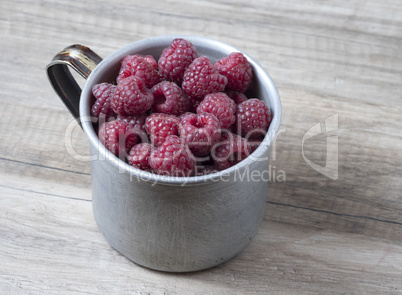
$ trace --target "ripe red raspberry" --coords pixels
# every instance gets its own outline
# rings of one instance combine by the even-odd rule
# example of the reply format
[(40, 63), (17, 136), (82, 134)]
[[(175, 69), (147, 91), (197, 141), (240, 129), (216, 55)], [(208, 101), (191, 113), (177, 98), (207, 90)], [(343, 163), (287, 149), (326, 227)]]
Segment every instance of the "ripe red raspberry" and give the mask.
[(125, 122), (129, 124), (136, 129), (143, 130), (145, 131), (145, 121), (147, 117), (147, 115), (145, 114), (142, 114), (138, 115), (133, 115), (129, 116), (119, 115), (117, 116), (117, 120), (120, 120)]
[(149, 164), (149, 158), (154, 148), (152, 144), (146, 143), (140, 143), (132, 147), (129, 153), (128, 158), (128, 163), (134, 167), (135, 167), (141, 170), (147, 171), (151, 171), (152, 169), (150, 165)]
[(211, 150), (212, 146), (220, 140), (220, 122), (218, 118), (214, 115), (209, 113), (195, 114), (189, 113), (181, 118), (179, 130), (180, 137), (182, 138), (189, 147), (192, 152), (195, 156), (204, 156), (209, 154)]
[(154, 103), (152, 107), (152, 110), (157, 113), (162, 113), (174, 115), (179, 115), (187, 111), (189, 107), (189, 101), (187, 96), (183, 92), (180, 87), (173, 82), (163, 81), (156, 85), (152, 88), (152, 92), (154, 97)]
[(161, 175), (180, 177), (185, 177), (194, 175), (196, 163), (194, 156), (189, 149), (184, 140), (174, 135), (169, 135), (166, 139), (161, 146), (160, 146), (152, 152), (149, 161), (151, 168), (157, 173)]
[(116, 86), (112, 84), (108, 83), (104, 82), (106, 83), (102, 83), (94, 85), (92, 89), (92, 92), (96, 100), (93, 105), (91, 109), (91, 116), (99, 118), (102, 114), (106, 119), (110, 116), (114, 115), (114, 113), (110, 105), (110, 101), (113, 96)]
[(197, 114), (206, 113), (210, 113), (215, 115), (220, 120), (221, 124), (221, 128), (226, 129), (230, 127), (234, 123), (235, 119), (234, 115), (236, 110), (236, 105), (234, 101), (228, 97), (225, 93), (220, 92), (218, 93), (214, 93), (206, 95), (205, 97), (201, 102), (197, 109)]
[(179, 115), (178, 118), (180, 120), (186, 116), (191, 114), (195, 114), (191, 112), (186, 112), (184, 113)]
[(128, 76), (130, 77), (120, 80), (116, 88), (113, 96), (111, 100), (111, 106), (115, 113), (122, 115), (135, 115), (144, 113), (151, 108), (154, 100), (152, 93), (146, 88), (145, 84), (143, 79), (133, 76)]
[(219, 73), (227, 77), (228, 81), (227, 86), (227, 90), (232, 90), (240, 92), (245, 92), (251, 83), (253, 75), (252, 67), (245, 56), (239, 52), (232, 52), (228, 57), (222, 58), (218, 60), (214, 63), (214, 68), (218, 69)]
[(223, 170), (228, 168), (238, 163), (247, 157), (250, 153), (250, 147), (247, 140), (235, 134), (228, 132), (230, 133), (224, 133), (221, 137), (221, 141), (215, 145), (211, 152), (211, 155), (214, 160), (216, 166), (219, 170)]
[(179, 85), (181, 85), (183, 78), (184, 73), (187, 68), (198, 56), (196, 49), (189, 41), (179, 38), (173, 40), (169, 47), (165, 48), (162, 53), (160, 57), (158, 62), (159, 70), (162, 76), (166, 79), (174, 82)]
[(237, 106), (235, 127), (237, 128), (237, 133), (246, 138), (255, 138), (265, 136), (271, 121), (271, 114), (270, 110), (263, 101), (253, 98), (255, 99), (250, 99), (242, 103)]
[(144, 60), (148, 62), (155, 70), (158, 70), (158, 67), (157, 62), (153, 56), (149, 55), (145, 55), (144, 57), (143, 55)]
[(189, 96), (201, 99), (206, 95), (211, 93), (223, 91), (225, 87), (228, 82), (226, 77), (222, 75), (214, 68), (207, 56), (201, 56), (193, 61), (187, 69), (184, 74), (182, 86), (183, 91)]
[(248, 99), (246, 95), (244, 93), (233, 91), (226, 91), (226, 93), (228, 96), (228, 97), (232, 99), (236, 104), (237, 105), (247, 100)]
[(129, 55), (124, 58), (121, 64), (121, 68), (120, 69), (119, 74), (116, 80), (118, 84), (124, 79), (131, 76), (135, 76), (143, 79), (147, 88), (151, 88), (152, 87), (159, 82), (161, 78), (155, 66), (156, 62), (154, 58), (150, 55), (144, 56), (137, 54), (133, 55)]
[(137, 135), (133, 129), (128, 123), (121, 121), (112, 121), (102, 124), (99, 130), (99, 134), (98, 134), (100, 141), (104, 144), (106, 148), (116, 156), (122, 159), (126, 156), (129, 149), (136, 144), (137, 140)]
[(116, 120), (120, 120), (125, 122), (131, 125), (137, 134), (138, 140), (139, 141), (143, 143), (148, 143), (149, 141), (148, 134), (146, 133), (145, 126), (145, 121), (148, 115), (144, 114), (140, 114), (142, 115), (126, 116), (118, 115)]
[(146, 131), (150, 136), (152, 143), (159, 147), (165, 140), (169, 135), (178, 135), (178, 132), (180, 121), (176, 116), (160, 113), (153, 113), (146, 118), (145, 127)]

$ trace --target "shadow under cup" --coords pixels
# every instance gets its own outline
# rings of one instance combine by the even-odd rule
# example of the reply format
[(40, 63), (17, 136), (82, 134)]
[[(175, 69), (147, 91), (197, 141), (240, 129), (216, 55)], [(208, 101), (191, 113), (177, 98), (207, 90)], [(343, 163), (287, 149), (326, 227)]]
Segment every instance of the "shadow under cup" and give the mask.
[(122, 58), (130, 54), (153, 55), (157, 61), (164, 48), (168, 47), (174, 38), (184, 38), (193, 43), (199, 54), (209, 57), (212, 62), (239, 50), (229, 45), (203, 37), (174, 35), (155, 37), (135, 42), (118, 50), (100, 62), (90, 74), (81, 94), (79, 110), (82, 127), (89, 139), (91, 155), (95, 158), (91, 162), (93, 211), (96, 222), (100, 231), (111, 246), (128, 258), (138, 264), (161, 271), (182, 272), (201, 270), (215, 266), (230, 259), (244, 249), (255, 235), (264, 216), (268, 185), (268, 181), (257, 176), (269, 170), (269, 150), (279, 129), (281, 117), (281, 106), (278, 92), (271, 78), (261, 66), (244, 52), (254, 70), (254, 78), (247, 96), (262, 99), (270, 108), (273, 116), (269, 130), (260, 146), (247, 158), (233, 167), (220, 172), (202, 176), (178, 178), (158, 175), (136, 169), (115, 157), (101, 144), (93, 127), (90, 117), (90, 110), (94, 100), (91, 90), (96, 83), (116, 81)]

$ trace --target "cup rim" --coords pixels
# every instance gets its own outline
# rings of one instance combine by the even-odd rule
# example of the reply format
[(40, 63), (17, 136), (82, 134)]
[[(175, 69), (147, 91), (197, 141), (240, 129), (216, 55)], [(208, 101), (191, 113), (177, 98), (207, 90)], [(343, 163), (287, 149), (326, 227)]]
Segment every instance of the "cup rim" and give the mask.
[[(125, 46), (115, 51), (100, 62), (95, 68), (89, 76), (83, 88), (80, 101), (80, 120), (82, 127), (90, 142), (97, 150), (99, 158), (104, 159), (121, 171), (128, 174), (133, 177), (149, 182), (167, 185), (179, 185), (200, 184), (218, 180), (222, 177), (232, 175), (237, 171), (242, 171), (251, 165), (254, 161), (251, 157), (258, 159), (268, 152), (273, 143), (278, 132), (281, 121), (282, 113), (281, 103), (278, 91), (271, 77), (261, 64), (255, 60), (246, 53), (226, 43), (205, 37), (190, 35), (160, 35), (136, 41)], [(272, 119), (267, 133), (263, 140), (257, 149), (246, 158), (230, 168), (210, 174), (198, 176), (180, 177), (175, 177), (156, 174), (138, 169), (126, 163), (115, 156), (101, 143), (93, 127), (90, 112), (89, 100), (92, 92), (90, 87), (98, 74), (104, 69), (105, 65), (118, 63), (127, 55), (148, 48), (163, 44), (169, 45), (176, 38), (182, 38), (188, 40), (193, 43), (196, 48), (198, 43), (202, 43), (204, 47), (213, 48), (218, 48), (227, 55), (231, 52), (240, 52), (244, 54), (253, 67), (254, 75), (258, 75), (264, 86), (271, 97), (269, 102), (272, 113)]]

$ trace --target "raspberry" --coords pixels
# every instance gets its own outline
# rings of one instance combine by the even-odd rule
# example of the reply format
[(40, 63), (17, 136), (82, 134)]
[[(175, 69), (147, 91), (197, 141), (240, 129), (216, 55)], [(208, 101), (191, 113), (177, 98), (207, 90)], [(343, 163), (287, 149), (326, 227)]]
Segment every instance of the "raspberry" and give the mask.
[(236, 110), (236, 106), (235, 102), (228, 97), (225, 93), (219, 92), (221, 93), (215, 93), (206, 95), (205, 97), (197, 108), (197, 114), (204, 113), (210, 113), (215, 115), (220, 120), (221, 124), (221, 128), (226, 129), (230, 127), (234, 122), (235, 118), (234, 114)]
[(95, 101), (91, 109), (91, 114), (98, 119), (94, 127), (98, 132), (99, 139), (107, 149), (122, 160), (126, 157), (129, 164), (139, 169), (163, 175), (178, 177), (209, 174), (231, 167), (244, 159), (259, 146), (269, 126), (271, 119), (270, 109), (259, 99), (249, 99), (244, 93), (253, 81), (253, 67), (242, 53), (234, 52), (212, 64), (210, 59), (205, 56), (199, 57), (196, 48), (187, 40), (176, 38), (163, 51), (158, 61), (152, 55), (128, 55), (122, 60), (116, 81), (117, 85), (102, 83), (95, 85), (92, 90)]
[(250, 153), (250, 147), (247, 140), (235, 134), (229, 132), (222, 135), (221, 137), (221, 141), (215, 145), (211, 152), (212, 157), (214, 160), (216, 166), (219, 170), (223, 170), (228, 168), (238, 163), (247, 157)]
[(159, 82), (161, 78), (155, 66), (156, 62), (154, 58), (150, 55), (144, 56), (137, 54), (133, 55), (129, 55), (124, 58), (122, 62), (118, 77), (116, 79), (118, 84), (124, 79), (131, 76), (135, 76), (143, 79), (147, 88), (150, 88)]
[(129, 124), (136, 129), (143, 130), (145, 131), (145, 127), (144, 127), (147, 116), (146, 114), (142, 114), (138, 115), (133, 115), (129, 116), (119, 115), (117, 116), (117, 120), (120, 120), (125, 122)]
[(113, 96), (116, 86), (112, 84), (108, 83), (104, 82), (106, 83), (102, 83), (94, 85), (92, 89), (92, 92), (96, 100), (91, 109), (91, 115), (98, 118), (101, 114), (106, 118), (114, 114), (114, 113), (110, 105), (110, 101)]
[(163, 175), (181, 177), (190, 176), (194, 175), (196, 164), (195, 158), (184, 141), (184, 140), (174, 135), (169, 135), (166, 139), (161, 146), (160, 146), (152, 152), (149, 161), (151, 168), (157, 173)]
[(244, 93), (233, 91), (226, 91), (226, 93), (228, 96), (228, 97), (232, 99), (236, 104), (237, 105), (247, 100), (248, 99), (246, 95)]
[(228, 57), (222, 58), (218, 60), (214, 63), (214, 68), (218, 69), (219, 73), (227, 77), (228, 81), (227, 86), (227, 90), (232, 90), (240, 92), (245, 92), (251, 83), (253, 75), (252, 67), (251, 65), (243, 54), (239, 52), (231, 52)]
[(271, 114), (270, 110), (263, 101), (254, 98), (246, 101), (242, 103), (237, 106), (236, 117), (236, 123), (237, 133), (244, 137), (249, 138), (255, 138), (265, 136), (266, 131), (267, 131), (271, 121)]
[(152, 169), (150, 165), (149, 164), (149, 158), (153, 150), (153, 145), (152, 145), (148, 143), (140, 143), (132, 147), (129, 153), (128, 158), (128, 163), (134, 167), (135, 167), (141, 170), (147, 171), (151, 171)]
[(228, 82), (226, 77), (220, 74), (213, 66), (208, 58), (204, 56), (201, 56), (193, 61), (187, 69), (184, 74), (182, 86), (183, 91), (189, 96), (201, 99), (206, 95), (210, 93), (219, 92), (224, 90), (226, 85)]
[(154, 100), (152, 93), (146, 88), (145, 84), (143, 79), (134, 76), (130, 76), (130, 77), (120, 80), (116, 88), (113, 96), (111, 100), (111, 107), (117, 114), (122, 115), (135, 115), (144, 113), (151, 108)]
[(158, 66), (156, 61), (154, 57), (150, 55), (146, 55), (142, 57), (145, 59), (144, 60), (148, 62), (156, 71), (158, 70)]
[(106, 148), (116, 156), (120, 158), (124, 158), (127, 154), (127, 152), (131, 147), (135, 145), (137, 141), (137, 135), (133, 129), (128, 123), (121, 121), (112, 121), (102, 124), (99, 130), (99, 137), (100, 141), (104, 144)]
[(172, 115), (165, 114), (159, 113), (153, 113), (147, 117), (145, 124), (145, 128), (147, 132), (150, 136), (152, 143), (156, 145), (156, 146), (160, 146), (165, 140), (167, 136), (172, 135), (178, 135), (178, 131), (180, 122), (178, 118)]
[(203, 113), (198, 115), (189, 113), (181, 118), (179, 131), (180, 137), (184, 139), (185, 142), (189, 147), (192, 152), (195, 156), (203, 156), (208, 155), (213, 145), (219, 141), (220, 137), (220, 121), (215, 115), (207, 113)]
[(139, 139), (142, 143), (148, 143), (149, 141), (148, 136), (145, 130), (145, 121), (147, 117), (147, 115), (146, 114), (142, 114), (140, 115), (130, 116), (126, 116), (118, 115), (116, 120), (120, 120), (125, 122), (131, 125), (137, 134), (137, 135)]
[(184, 73), (187, 68), (198, 56), (196, 49), (191, 42), (183, 39), (178, 38), (173, 40), (169, 47), (165, 48), (162, 53), (160, 57), (158, 62), (159, 70), (162, 76), (168, 80), (176, 83), (179, 85), (181, 85), (183, 78)]
[(183, 92), (179, 86), (172, 82), (162, 81), (156, 85), (152, 88), (152, 92), (154, 97), (154, 103), (152, 107), (152, 111), (159, 113), (164, 113), (174, 115), (179, 115), (184, 112), (188, 110), (189, 106), (189, 101), (187, 97)]
[(179, 115), (178, 118), (180, 120), (186, 116), (191, 114), (195, 114), (191, 112), (186, 112), (184, 113)]

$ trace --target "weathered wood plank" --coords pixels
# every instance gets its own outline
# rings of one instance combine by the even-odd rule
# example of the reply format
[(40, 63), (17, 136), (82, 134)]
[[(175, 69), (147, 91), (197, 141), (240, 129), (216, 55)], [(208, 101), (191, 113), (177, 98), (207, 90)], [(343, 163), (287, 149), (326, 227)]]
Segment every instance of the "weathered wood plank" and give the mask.
[(375, 294), (379, 292), (396, 293), (400, 285), (401, 259), (402, 247), (382, 240), (359, 235), (339, 233), (307, 227), (285, 225), (265, 220), (257, 236), (246, 250), (230, 261), (211, 270), (187, 274), (170, 274), (152, 271), (135, 265), (109, 247), (97, 229), (92, 215), (90, 202), (44, 195), (37, 195), (12, 189), (2, 189), (8, 196), (0, 199), (0, 208), (1, 223), (0, 232), (1, 260), (0, 285), (4, 294), (32, 294), (43, 292), (50, 294), (61, 292), (73, 294), (125, 293), (130, 294), (150, 293), (155, 294), (217, 294), (251, 294), (267, 292), (293, 294), (299, 293), (312, 294), (325, 290), (329, 293), (360, 293)]

